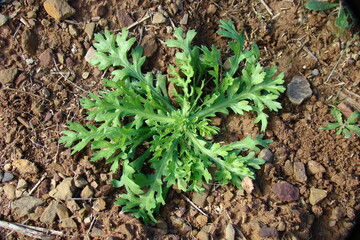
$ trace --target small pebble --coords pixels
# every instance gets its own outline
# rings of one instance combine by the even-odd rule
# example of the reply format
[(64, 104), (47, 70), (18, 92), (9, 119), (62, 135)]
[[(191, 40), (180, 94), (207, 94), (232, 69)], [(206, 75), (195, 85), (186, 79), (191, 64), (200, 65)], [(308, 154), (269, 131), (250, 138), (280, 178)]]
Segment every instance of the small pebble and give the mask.
[(184, 14), (183, 18), (180, 20), (180, 24), (183, 25), (187, 25), (189, 17), (189, 14)]
[(2, 26), (6, 23), (8, 19), (5, 15), (1, 14), (0, 15), (0, 26)]
[(166, 22), (166, 19), (164, 15), (158, 12), (154, 14), (152, 21), (153, 24), (161, 24)]
[(314, 69), (311, 73), (312, 76), (318, 76), (319, 74), (319, 70), (318, 69)]
[(82, 75), (82, 77), (83, 79), (87, 79), (89, 76), (89, 72), (84, 72)]
[(289, 99), (292, 103), (296, 105), (299, 105), (306, 99), (312, 96), (312, 90), (309, 83), (305, 77), (301, 76), (294, 76), (291, 82), (288, 84), (287, 89), (287, 94)]
[(10, 172), (5, 172), (3, 178), (2, 179), (2, 183), (8, 182), (12, 180), (14, 177), (14, 175)]

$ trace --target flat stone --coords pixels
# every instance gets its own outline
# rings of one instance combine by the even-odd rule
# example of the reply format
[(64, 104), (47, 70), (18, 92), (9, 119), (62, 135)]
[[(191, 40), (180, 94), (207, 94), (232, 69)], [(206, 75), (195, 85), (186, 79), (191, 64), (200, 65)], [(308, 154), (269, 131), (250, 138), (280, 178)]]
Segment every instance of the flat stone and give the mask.
[(122, 10), (118, 10), (116, 14), (117, 14), (117, 18), (120, 26), (120, 28), (124, 28), (129, 26), (134, 23), (134, 22), (127, 12)]
[(310, 174), (314, 174), (313, 175), (326, 172), (326, 169), (319, 163), (315, 161), (312, 160), (307, 163), (307, 168)]
[(21, 189), (26, 189), (28, 185), (26, 181), (23, 179), (19, 179), (16, 189), (18, 190)]
[(85, 187), (88, 183), (88, 182), (84, 177), (80, 176), (76, 177), (75, 176), (74, 182), (76, 187), (81, 188)]
[(69, 25), (68, 28), (69, 34), (72, 36), (77, 36), (78, 34), (76, 29), (73, 25)]
[(56, 209), (56, 213), (60, 220), (62, 220), (70, 217), (69, 216), (69, 215), (67, 207), (63, 204), (58, 204)]
[(52, 56), (52, 50), (49, 48), (47, 49), (40, 54), (39, 58), (39, 62), (40, 66), (48, 68), (51, 68), (53, 65), (54, 64)]
[(78, 204), (77, 204), (75, 200), (69, 200), (71, 201), (67, 201), (66, 204), (67, 208), (73, 213), (78, 210), (80, 210), (80, 208)]
[(200, 227), (201, 228), (206, 225), (208, 221), (208, 217), (201, 214), (202, 215), (199, 215), (196, 217), (196, 221), (197, 223)]
[(305, 167), (304, 163), (300, 162), (294, 162), (294, 176), (295, 180), (302, 183), (306, 183), (307, 179), (306, 170), (305, 172)]
[(144, 51), (143, 55), (147, 57), (150, 57), (157, 51), (158, 47), (157, 42), (156, 44), (156, 39), (155, 35), (151, 34), (149, 34), (144, 37), (141, 42), (141, 46), (143, 47)]
[(258, 158), (261, 158), (265, 160), (265, 162), (270, 163), (272, 163), (273, 162), (274, 154), (272, 151), (267, 148), (263, 148), (265, 149), (262, 149), (258, 155)]
[(327, 191), (325, 190), (319, 189), (312, 187), (310, 189), (310, 193), (309, 200), (310, 204), (315, 205), (325, 198), (326, 198), (327, 194)]
[(66, 228), (77, 228), (77, 225), (75, 221), (71, 218), (65, 218), (67, 219), (63, 219), (60, 224), (61, 227)]
[(204, 207), (206, 199), (209, 193), (210, 186), (205, 184), (205, 186), (204, 184), (205, 190), (198, 193), (199, 192), (194, 192), (191, 199), (194, 204), (199, 207)]
[(89, 198), (93, 197), (94, 193), (94, 191), (88, 186), (86, 186), (81, 192), (80, 196), (82, 197), (80, 198)]
[(232, 224), (230, 223), (228, 224), (226, 225), (228, 226), (226, 226), (224, 234), (225, 240), (234, 240), (235, 238), (235, 230)]
[(0, 82), (3, 84), (9, 84), (13, 82), (16, 78), (19, 72), (20, 71), (16, 68), (12, 68), (8, 69), (0, 70)]
[(16, 167), (20, 174), (36, 174), (39, 170), (36, 165), (32, 162), (28, 160), (24, 159), (16, 159), (18, 160), (14, 160), (12, 164), (15, 168)]
[(30, 30), (26, 29), (22, 34), (21, 37), (21, 45), (24, 50), (29, 54), (31, 55), (35, 55), (38, 47), (38, 39), (35, 33)]
[(36, 207), (43, 204), (45, 200), (31, 196), (25, 196), (11, 203), (11, 209), (20, 217), (26, 216), (27, 215)]
[(291, 202), (296, 201), (298, 200), (300, 196), (299, 193), (299, 189), (290, 184), (286, 182), (279, 182), (281, 183), (277, 183), (272, 186), (272, 189), (274, 193), (279, 199), (280, 201), (285, 202)]
[(0, 15), (0, 26), (2, 26), (6, 23), (8, 19), (5, 15), (1, 14)]
[(57, 214), (57, 208), (59, 204), (59, 202), (57, 201), (51, 201), (49, 205), (44, 211), (41, 215), (40, 220), (43, 223), (49, 224), (53, 223)]
[(86, 33), (90, 40), (93, 38), (93, 34), (95, 29), (95, 23), (93, 22), (89, 22), (91, 23), (86, 24), (84, 32)]
[(287, 89), (287, 95), (289, 99), (292, 103), (296, 105), (299, 105), (306, 99), (312, 96), (312, 90), (309, 83), (305, 77), (301, 76), (294, 76), (291, 82), (288, 84)]
[(184, 14), (184, 15), (180, 21), (180, 24), (183, 25), (187, 25), (189, 17), (189, 14), (185, 13), (187, 14)]
[(153, 15), (152, 23), (155, 24), (161, 24), (166, 22), (166, 17), (162, 14), (158, 12)]
[(2, 181), (2, 183), (8, 182), (12, 180), (14, 177), (14, 175), (10, 172), (5, 172), (1, 181)]
[(47, 13), (57, 21), (60, 21), (65, 19), (75, 14), (75, 9), (70, 6), (65, 0), (46, 0), (43, 5)]
[(278, 233), (275, 227), (263, 227), (261, 228), (260, 228), (258, 233), (260, 237), (265, 238), (276, 238), (278, 237)]
[(73, 185), (73, 179), (71, 178), (65, 178), (57, 187), (49, 192), (49, 195), (54, 198), (57, 198), (62, 200), (66, 200), (72, 197), (73, 195), (74, 186)]
[(92, 47), (90, 47), (87, 52), (85, 56), (85, 62), (86, 60), (89, 64), (91, 60), (95, 58), (96, 58), (95, 55), (95, 54), (97, 51)]
[(99, 212), (106, 209), (106, 201), (105, 203), (104, 199), (100, 198), (98, 199), (93, 203), (93, 207), (92, 208), (97, 212)]
[(6, 183), (3, 188), (4, 193), (7, 199), (10, 200), (14, 200), (16, 197), (15, 193), (16, 187), (13, 185), (9, 183)]

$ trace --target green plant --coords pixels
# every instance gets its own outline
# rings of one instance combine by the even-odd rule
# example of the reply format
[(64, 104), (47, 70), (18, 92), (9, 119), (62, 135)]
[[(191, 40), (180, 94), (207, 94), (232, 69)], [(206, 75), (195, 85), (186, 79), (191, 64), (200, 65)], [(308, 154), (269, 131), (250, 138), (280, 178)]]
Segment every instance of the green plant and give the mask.
[(349, 20), (350, 15), (347, 9), (339, 3), (333, 3), (325, 2), (317, 0), (311, 0), (306, 3), (305, 8), (316, 11), (323, 11), (335, 8), (338, 8), (337, 12), (337, 16), (335, 20), (335, 25), (337, 26), (338, 30), (338, 36), (342, 35), (345, 31), (347, 29), (351, 27)]
[[(106, 163), (111, 163), (111, 171), (121, 170), (120, 180), (112, 180), (114, 187), (124, 187), (127, 191), (117, 199), (115, 203), (123, 206), (123, 210), (143, 219), (145, 222), (156, 221), (154, 216), (158, 211), (159, 207), (164, 204), (168, 189), (174, 185), (179, 189), (185, 191), (201, 191), (203, 182), (209, 182), (213, 177), (207, 169), (215, 164), (217, 171), (213, 178), (221, 184), (226, 184), (230, 181), (240, 189), (242, 179), (247, 176), (254, 178), (254, 171), (250, 168), (259, 169), (264, 160), (255, 157), (255, 152), (260, 151), (259, 147), (267, 147), (270, 140), (265, 140), (262, 135), (253, 138), (249, 135), (244, 140), (224, 145), (206, 139), (219, 132), (219, 128), (210, 124), (211, 117), (219, 113), (228, 114), (230, 110), (238, 114), (250, 112), (256, 113), (255, 123), (260, 122), (262, 132), (267, 128), (267, 114), (263, 111), (267, 108), (275, 112), (282, 107), (276, 100), (284, 90), (282, 73), (275, 76), (276, 66), (264, 69), (258, 62), (260, 54), (257, 44), (252, 44), (251, 49), (244, 49), (244, 35), (238, 33), (231, 21), (221, 20), (219, 34), (232, 40), (229, 45), (234, 55), (230, 60), (231, 68), (225, 72), (220, 63), (220, 52), (214, 45), (210, 49), (205, 46), (198, 47), (191, 44), (196, 34), (194, 30), (188, 31), (185, 37), (182, 28), (175, 28), (175, 39), (166, 41), (167, 46), (181, 49), (176, 54), (177, 67), (170, 65), (168, 77), (161, 75), (154, 76), (149, 72), (144, 75), (140, 69), (145, 61), (141, 45), (131, 49), (136, 40), (135, 38), (128, 39), (128, 31), (123, 28), (122, 33), (115, 36), (106, 31), (104, 35), (95, 34), (96, 58), (90, 62), (102, 71), (110, 66), (115, 67), (112, 80), (104, 79), (106, 89), (97, 95), (93, 93), (81, 100), (82, 106), (88, 110), (88, 119), (96, 121), (96, 125), (88, 124), (84, 127), (78, 123), (68, 121), (68, 127), (72, 131), (64, 131), (60, 142), (70, 146), (74, 144), (72, 153), (78, 152), (90, 143), (94, 152), (91, 160), (107, 159)], [(175, 86), (169, 95), (167, 85), (170, 83)]]
[(358, 124), (356, 123), (359, 121), (360, 117), (360, 112), (358, 111), (353, 112), (349, 118), (345, 121), (343, 119), (342, 114), (339, 109), (333, 108), (332, 107), (331, 112), (331, 113), (337, 122), (333, 123), (329, 123), (326, 127), (321, 127), (318, 129), (323, 129), (328, 130), (337, 129), (336, 134), (339, 134), (338, 135), (342, 133), (344, 134), (345, 138), (349, 138), (351, 135), (351, 131), (360, 136), (360, 128)]

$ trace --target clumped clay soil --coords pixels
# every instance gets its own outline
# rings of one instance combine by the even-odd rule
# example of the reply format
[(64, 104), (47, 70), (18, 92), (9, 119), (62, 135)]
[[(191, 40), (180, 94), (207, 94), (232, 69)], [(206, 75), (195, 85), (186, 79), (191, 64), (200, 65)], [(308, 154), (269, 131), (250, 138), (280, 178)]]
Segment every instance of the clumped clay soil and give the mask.
[[(345, 103), (339, 106), (344, 113), (360, 109), (360, 81), (359, 36), (347, 31), (339, 38), (334, 24), (335, 16), (331, 11), (317, 12), (306, 10), (299, 0), (280, 1), (274, 0), (259, 1), (179, 0), (67, 1), (75, 13), (58, 21), (44, 9), (44, 1), (20, 0), (0, 4), (0, 18), (7, 19), (0, 28), (0, 174), (2, 181), (0, 185), (0, 220), (59, 231), (56, 239), (289, 239), (343, 239), (354, 223), (359, 206), (359, 160), (360, 152), (359, 137), (353, 135), (349, 138), (319, 128), (334, 120), (330, 112), (331, 107), (345, 99)], [(107, 75), (86, 62), (85, 56), (93, 42), (93, 33), (108, 29), (115, 32), (131, 25), (130, 34), (138, 38), (148, 57), (144, 71), (156, 70), (166, 74), (168, 64), (174, 61), (174, 50), (167, 48), (162, 42), (172, 37), (173, 28), (180, 26), (186, 30), (193, 29), (197, 31), (196, 44), (208, 45), (215, 44), (226, 52), (226, 42), (216, 34), (220, 19), (231, 19), (239, 30), (244, 30), (247, 42), (258, 42), (263, 66), (276, 65), (285, 75), (286, 86), (294, 76), (304, 76), (310, 84), (312, 96), (295, 106), (284, 93), (280, 100), (283, 108), (280, 112), (270, 114), (266, 138), (273, 140), (270, 150), (260, 153), (268, 160), (258, 172), (256, 180), (244, 182), (244, 189), (238, 190), (231, 185), (221, 186), (214, 182), (206, 185), (204, 194), (182, 193), (175, 189), (170, 190), (166, 205), (161, 210), (156, 224), (147, 226), (112, 203), (122, 189), (113, 189), (109, 183), (113, 177), (104, 161), (93, 163), (89, 162), (90, 150), (72, 156), (69, 149), (58, 143), (62, 130), (66, 129), (66, 120), (85, 123), (85, 114), (78, 102), (82, 96), (102, 89), (101, 77)], [(240, 116), (231, 114), (216, 119), (222, 130), (216, 141), (230, 142), (260, 132), (251, 115)], [(0, 239), (25, 239), (24, 235), (0, 228)], [(65, 200), (55, 192), (60, 185), (70, 192), (62, 192), (75, 199)]]

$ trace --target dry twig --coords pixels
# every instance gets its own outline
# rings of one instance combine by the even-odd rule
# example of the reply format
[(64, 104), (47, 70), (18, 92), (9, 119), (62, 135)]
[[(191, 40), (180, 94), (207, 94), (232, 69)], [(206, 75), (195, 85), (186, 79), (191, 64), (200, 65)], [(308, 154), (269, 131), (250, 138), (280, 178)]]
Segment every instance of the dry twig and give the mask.
[(186, 201), (190, 203), (191, 207), (192, 206), (197, 210), (203, 215), (207, 217), (209, 216), (204, 212), (197, 206), (196, 205), (195, 203), (194, 203), (188, 198), (184, 195), (182, 193), (182, 195), (185, 199)]
[(40, 179), (30, 191), (29, 194), (29, 196), (33, 194), (33, 193), (45, 178), (46, 178), (47, 174), (46, 171), (44, 174)]
[(264, 0), (260, 0), (260, 1), (264, 6), (271, 16), (273, 16), (274, 15), (271, 9), (266, 3)]

